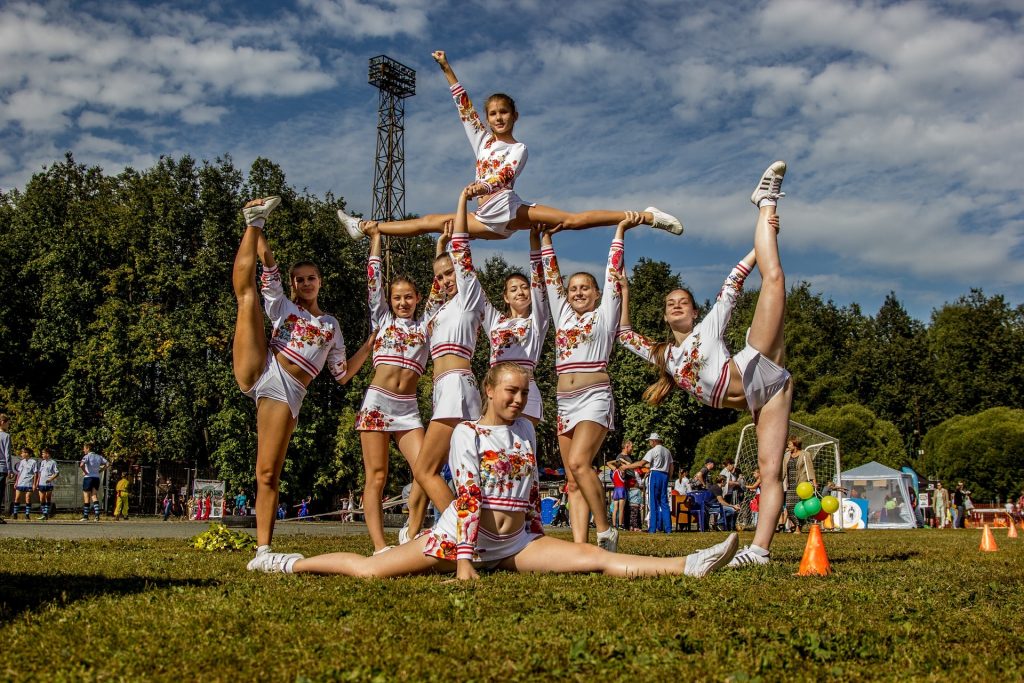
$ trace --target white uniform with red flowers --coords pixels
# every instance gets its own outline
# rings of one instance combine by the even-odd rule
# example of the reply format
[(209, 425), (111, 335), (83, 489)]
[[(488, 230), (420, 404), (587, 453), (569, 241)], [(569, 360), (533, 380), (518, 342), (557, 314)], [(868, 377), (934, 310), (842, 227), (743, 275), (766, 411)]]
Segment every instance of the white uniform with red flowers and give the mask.
[[(511, 425), (482, 425), (469, 421), (457, 424), (451, 439), (449, 463), (456, 489), (456, 498), (442, 514), (439, 521), (429, 532), (424, 554), (446, 560), (470, 560), (484, 569), (518, 553), (531, 541), (543, 535), (541, 516), (538, 468), (536, 458), (536, 435), (532, 424), (521, 416)], [(526, 513), (524, 526), (515, 533), (499, 536), (479, 528), (480, 509)]]
[(481, 198), (474, 215), (489, 231), (506, 236), (510, 234), (508, 226), (515, 217), (520, 206), (536, 206), (532, 203), (524, 202), (514, 191), (514, 182), (525, 166), (528, 155), (526, 145), (520, 142), (508, 143), (498, 140), (487, 128), (478, 115), (467, 93), (460, 83), (455, 83), (450, 89), (461, 120), (476, 157), (476, 173), (475, 182), (485, 184), (489, 189), (488, 194)]
[[(367, 268), (369, 309), (372, 325), (378, 330), (373, 344), (372, 355), (373, 366), (388, 365), (410, 369), (421, 375), (425, 369), (428, 356), (428, 333), (425, 319), (408, 319), (395, 316), (385, 300), (381, 257), (375, 256), (369, 259)], [(402, 396), (371, 384), (355, 420), (355, 430), (363, 431), (401, 432), (422, 427), (415, 394)]]
[(484, 309), (484, 325), (487, 332), (490, 349), (489, 363), (492, 367), (501, 362), (513, 362), (531, 371), (528, 401), (523, 411), (524, 415), (538, 420), (542, 419), (543, 409), (541, 395), (532, 375), (540, 359), (550, 320), (550, 312), (545, 289), (543, 268), (540, 251), (530, 251), (530, 273), (531, 311), (529, 316), (524, 318), (509, 317), (487, 302)]
[[(607, 372), (608, 361), (615, 341), (621, 308), (621, 287), (612, 277), (612, 271), (623, 272), (624, 244), (621, 239), (612, 239), (606, 268), (604, 288), (600, 304), (595, 310), (581, 314), (576, 313), (568, 301), (553, 247), (547, 246), (541, 251), (546, 285), (553, 317), (556, 324), (556, 371), (558, 375), (577, 372)], [(557, 430), (559, 434), (567, 433), (583, 420), (595, 422), (613, 430), (615, 407), (610, 384), (600, 383), (572, 392), (558, 392), (557, 397), (558, 405)]]
[(345, 345), (340, 325), (334, 317), (327, 314), (316, 316), (285, 296), (279, 266), (264, 268), (261, 277), (261, 286), (266, 312), (273, 326), (264, 372), (254, 386), (245, 394), (258, 402), (262, 397), (288, 403), (293, 418), (297, 418), (306, 390), (305, 386), (286, 371), (277, 360), (278, 353), (314, 378), (326, 364), (334, 379), (342, 378), (347, 370)]
[[(436, 308), (428, 324), (431, 357), (435, 360), (445, 355), (454, 355), (468, 360), (472, 358), (486, 303), (486, 298), (475, 273), (467, 234), (460, 233), (453, 236), (447, 247), (458, 285), (456, 294)], [(453, 419), (471, 420), (479, 418), (481, 411), (480, 392), (475, 378), (469, 370), (458, 369), (442, 373), (433, 379), (433, 419)], [(435, 300), (442, 295), (439, 282), (435, 279), (430, 298)]]
[[(726, 397), (731, 375), (730, 362), (731, 355), (724, 341), (724, 333), (750, 268), (741, 261), (728, 275), (713, 307), (680, 345), (667, 347), (666, 368), (680, 388), (703, 403), (719, 409)], [(744, 391), (749, 408), (755, 415), (785, 384), (791, 375), (748, 344), (733, 358), (742, 376)], [(628, 349), (648, 361), (654, 363), (653, 351), (655, 343), (628, 327), (620, 327), (618, 335), (619, 342)]]

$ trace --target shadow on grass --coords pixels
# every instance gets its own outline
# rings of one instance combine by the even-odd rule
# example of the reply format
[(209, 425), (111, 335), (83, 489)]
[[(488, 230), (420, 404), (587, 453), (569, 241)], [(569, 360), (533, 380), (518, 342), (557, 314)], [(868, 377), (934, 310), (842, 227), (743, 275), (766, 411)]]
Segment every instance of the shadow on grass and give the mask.
[(0, 623), (9, 622), (25, 611), (34, 610), (49, 603), (67, 606), (79, 600), (102, 595), (126, 595), (140, 593), (150, 590), (180, 587), (203, 587), (218, 585), (218, 581), (210, 579), (177, 579), (142, 577), (109, 578), (95, 575), (68, 575), (46, 576), (24, 573), (0, 573)]
[(919, 557), (922, 553), (915, 551), (895, 551), (890, 553), (872, 553), (859, 556), (853, 556), (833, 558), (829, 558), (831, 564), (855, 563), (860, 564), (871, 562), (906, 561), (915, 557)]

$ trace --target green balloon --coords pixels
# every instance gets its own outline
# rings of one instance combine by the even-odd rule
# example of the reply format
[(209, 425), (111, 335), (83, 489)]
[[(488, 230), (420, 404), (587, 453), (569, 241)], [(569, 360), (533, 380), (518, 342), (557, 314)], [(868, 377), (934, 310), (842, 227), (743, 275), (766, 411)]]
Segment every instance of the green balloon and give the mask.
[(805, 506), (806, 501), (801, 500), (796, 503), (794, 507), (794, 513), (797, 518), (802, 520), (807, 518), (809, 516), (806, 511)]
[(809, 482), (802, 482), (797, 485), (796, 490), (798, 496), (804, 500), (810, 499), (814, 494), (814, 486)]
[(822, 509), (821, 501), (816, 496), (803, 501), (803, 508), (806, 517), (813, 517), (819, 513)]
[(839, 500), (835, 497), (831, 495), (826, 495), (821, 501), (821, 509), (828, 513), (833, 515), (839, 508)]

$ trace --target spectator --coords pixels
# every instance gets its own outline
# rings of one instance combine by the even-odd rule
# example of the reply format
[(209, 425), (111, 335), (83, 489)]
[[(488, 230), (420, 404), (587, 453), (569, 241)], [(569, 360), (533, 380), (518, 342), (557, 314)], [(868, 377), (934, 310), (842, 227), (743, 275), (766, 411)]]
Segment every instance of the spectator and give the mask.
[(7, 485), (7, 481), (13, 474), (11, 458), (11, 453), (10, 436), (7, 431), (9, 424), (9, 419), (7, 415), (0, 413), (0, 524), (6, 523), (2, 516), (5, 509), (5, 501)]
[(127, 473), (123, 473), (120, 478), (115, 487), (116, 496), (115, 500), (114, 517), (114, 521), (118, 521), (123, 514), (124, 519), (128, 520), (128, 503), (130, 482)]
[(750, 484), (745, 484), (744, 487), (748, 492), (752, 492), (753, 496), (750, 501), (751, 523), (755, 528), (759, 519), (760, 488), (761, 482), (759, 469), (755, 469), (753, 473), (753, 480)]
[(627, 481), (627, 498), (629, 506), (629, 527), (631, 531), (640, 531), (643, 525), (645, 501), (645, 494), (644, 479), (642, 473), (637, 473), (635, 476)]
[(694, 490), (707, 490), (713, 482), (713, 471), (715, 464), (714, 459), (707, 459), (703, 467), (696, 474), (691, 481)]
[(622, 466), (622, 469), (635, 469), (646, 465), (650, 468), (648, 479), (648, 502), (650, 513), (649, 533), (655, 533), (660, 530), (667, 534), (672, 531), (668, 497), (668, 483), (672, 460), (672, 454), (667, 448), (663, 446), (661, 436), (652, 432), (648, 438), (650, 448), (641, 460)]
[(957, 484), (952, 497), (954, 516), (953, 527), (962, 529), (965, 528), (965, 522), (967, 510), (967, 502), (970, 492), (966, 490), (962, 481)]
[(172, 512), (173, 502), (173, 494), (169, 492), (164, 494), (161, 505), (162, 505), (163, 521), (167, 522)]
[(725, 478), (725, 483), (723, 487), (724, 497), (732, 504), (737, 503), (741, 487), (738, 478), (738, 471), (732, 458), (729, 458), (724, 461), (723, 469), (718, 473)]
[(627, 511), (628, 505), (626, 489), (626, 471), (623, 467), (632, 461), (631, 456), (633, 449), (633, 443), (627, 440), (623, 444), (619, 457), (612, 461), (607, 462), (606, 466), (611, 470), (611, 477), (613, 486), (612, 497), (612, 526), (620, 529), (627, 527)]
[(298, 515), (297, 515), (299, 519), (304, 519), (310, 517), (309, 506), (312, 498), (308, 496), (301, 500), (300, 504), (296, 506), (298, 509)]
[(814, 469), (812, 456), (806, 452), (802, 450), (802, 440), (791, 436), (783, 460), (782, 468), (783, 474), (783, 488), (785, 492), (785, 507), (789, 520), (793, 524), (796, 531), (801, 532), (806, 520), (802, 520), (796, 517), (794, 510), (800, 499), (796, 491), (797, 486), (801, 483), (806, 481), (812, 484), (817, 493), (818, 486)]
[(933, 504), (934, 514), (937, 520), (937, 524), (938, 528), (945, 528), (947, 525), (947, 517), (950, 504), (950, 499), (948, 490), (944, 488), (941, 481), (936, 483), (933, 493)]
[(90, 505), (96, 521), (100, 521), (100, 505), (98, 497), (102, 472), (110, 466), (106, 458), (93, 452), (91, 443), (84, 443), (83, 448), (83, 457), (80, 462), (80, 468), (84, 476), (82, 485), (83, 505), (81, 521), (88, 521), (89, 517)]
[(278, 507), (277, 512), (277, 519), (282, 520), (286, 518), (286, 506), (284, 502), (281, 502)]
[(192, 520), (196, 518), (197, 502), (195, 496), (190, 496), (187, 501), (185, 507), (186, 517), (188, 520)]
[(730, 503), (724, 498), (724, 487), (727, 479), (722, 475), (718, 475), (714, 482), (708, 490), (712, 495), (713, 502), (710, 509), (711, 512), (718, 512), (720, 517), (719, 522), (720, 529), (727, 531), (734, 531), (736, 513), (740, 507)]
[(243, 490), (239, 490), (239, 491), (235, 498), (235, 515), (244, 515), (248, 514), (247, 504), (249, 499)]
[(52, 458), (52, 450), (44, 447), (41, 452), (41, 460), (38, 465), (37, 489), (41, 510), (42, 520), (48, 520), (52, 514), (52, 494), (55, 482), (59, 475), (59, 469), (57, 463)]
[(11, 519), (17, 519), (19, 501), (23, 501), (24, 516), (26, 521), (30, 519), (31, 493), (37, 487), (38, 473), (38, 464), (34, 457), (32, 449), (24, 446), (19, 453), (20, 460), (15, 464), (14, 469), (16, 474), (14, 502), (12, 508)]
[(344, 519), (348, 522), (352, 522), (356, 519), (354, 513), (356, 502), (354, 492), (351, 488), (348, 492), (347, 505), (347, 513)]
[(688, 470), (681, 468), (678, 476), (673, 486), (673, 491), (680, 496), (684, 496), (692, 492), (692, 486), (688, 474)]

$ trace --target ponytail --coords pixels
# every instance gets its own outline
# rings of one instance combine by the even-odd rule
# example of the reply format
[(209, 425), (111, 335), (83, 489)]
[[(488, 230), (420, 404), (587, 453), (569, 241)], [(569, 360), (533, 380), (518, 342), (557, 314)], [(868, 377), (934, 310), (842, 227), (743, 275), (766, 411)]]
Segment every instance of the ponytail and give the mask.
[(675, 385), (672, 375), (667, 371), (667, 358), (670, 342), (657, 342), (652, 349), (652, 357), (659, 374), (658, 379), (643, 392), (643, 400), (649, 404), (656, 406), (661, 404), (669, 395)]

